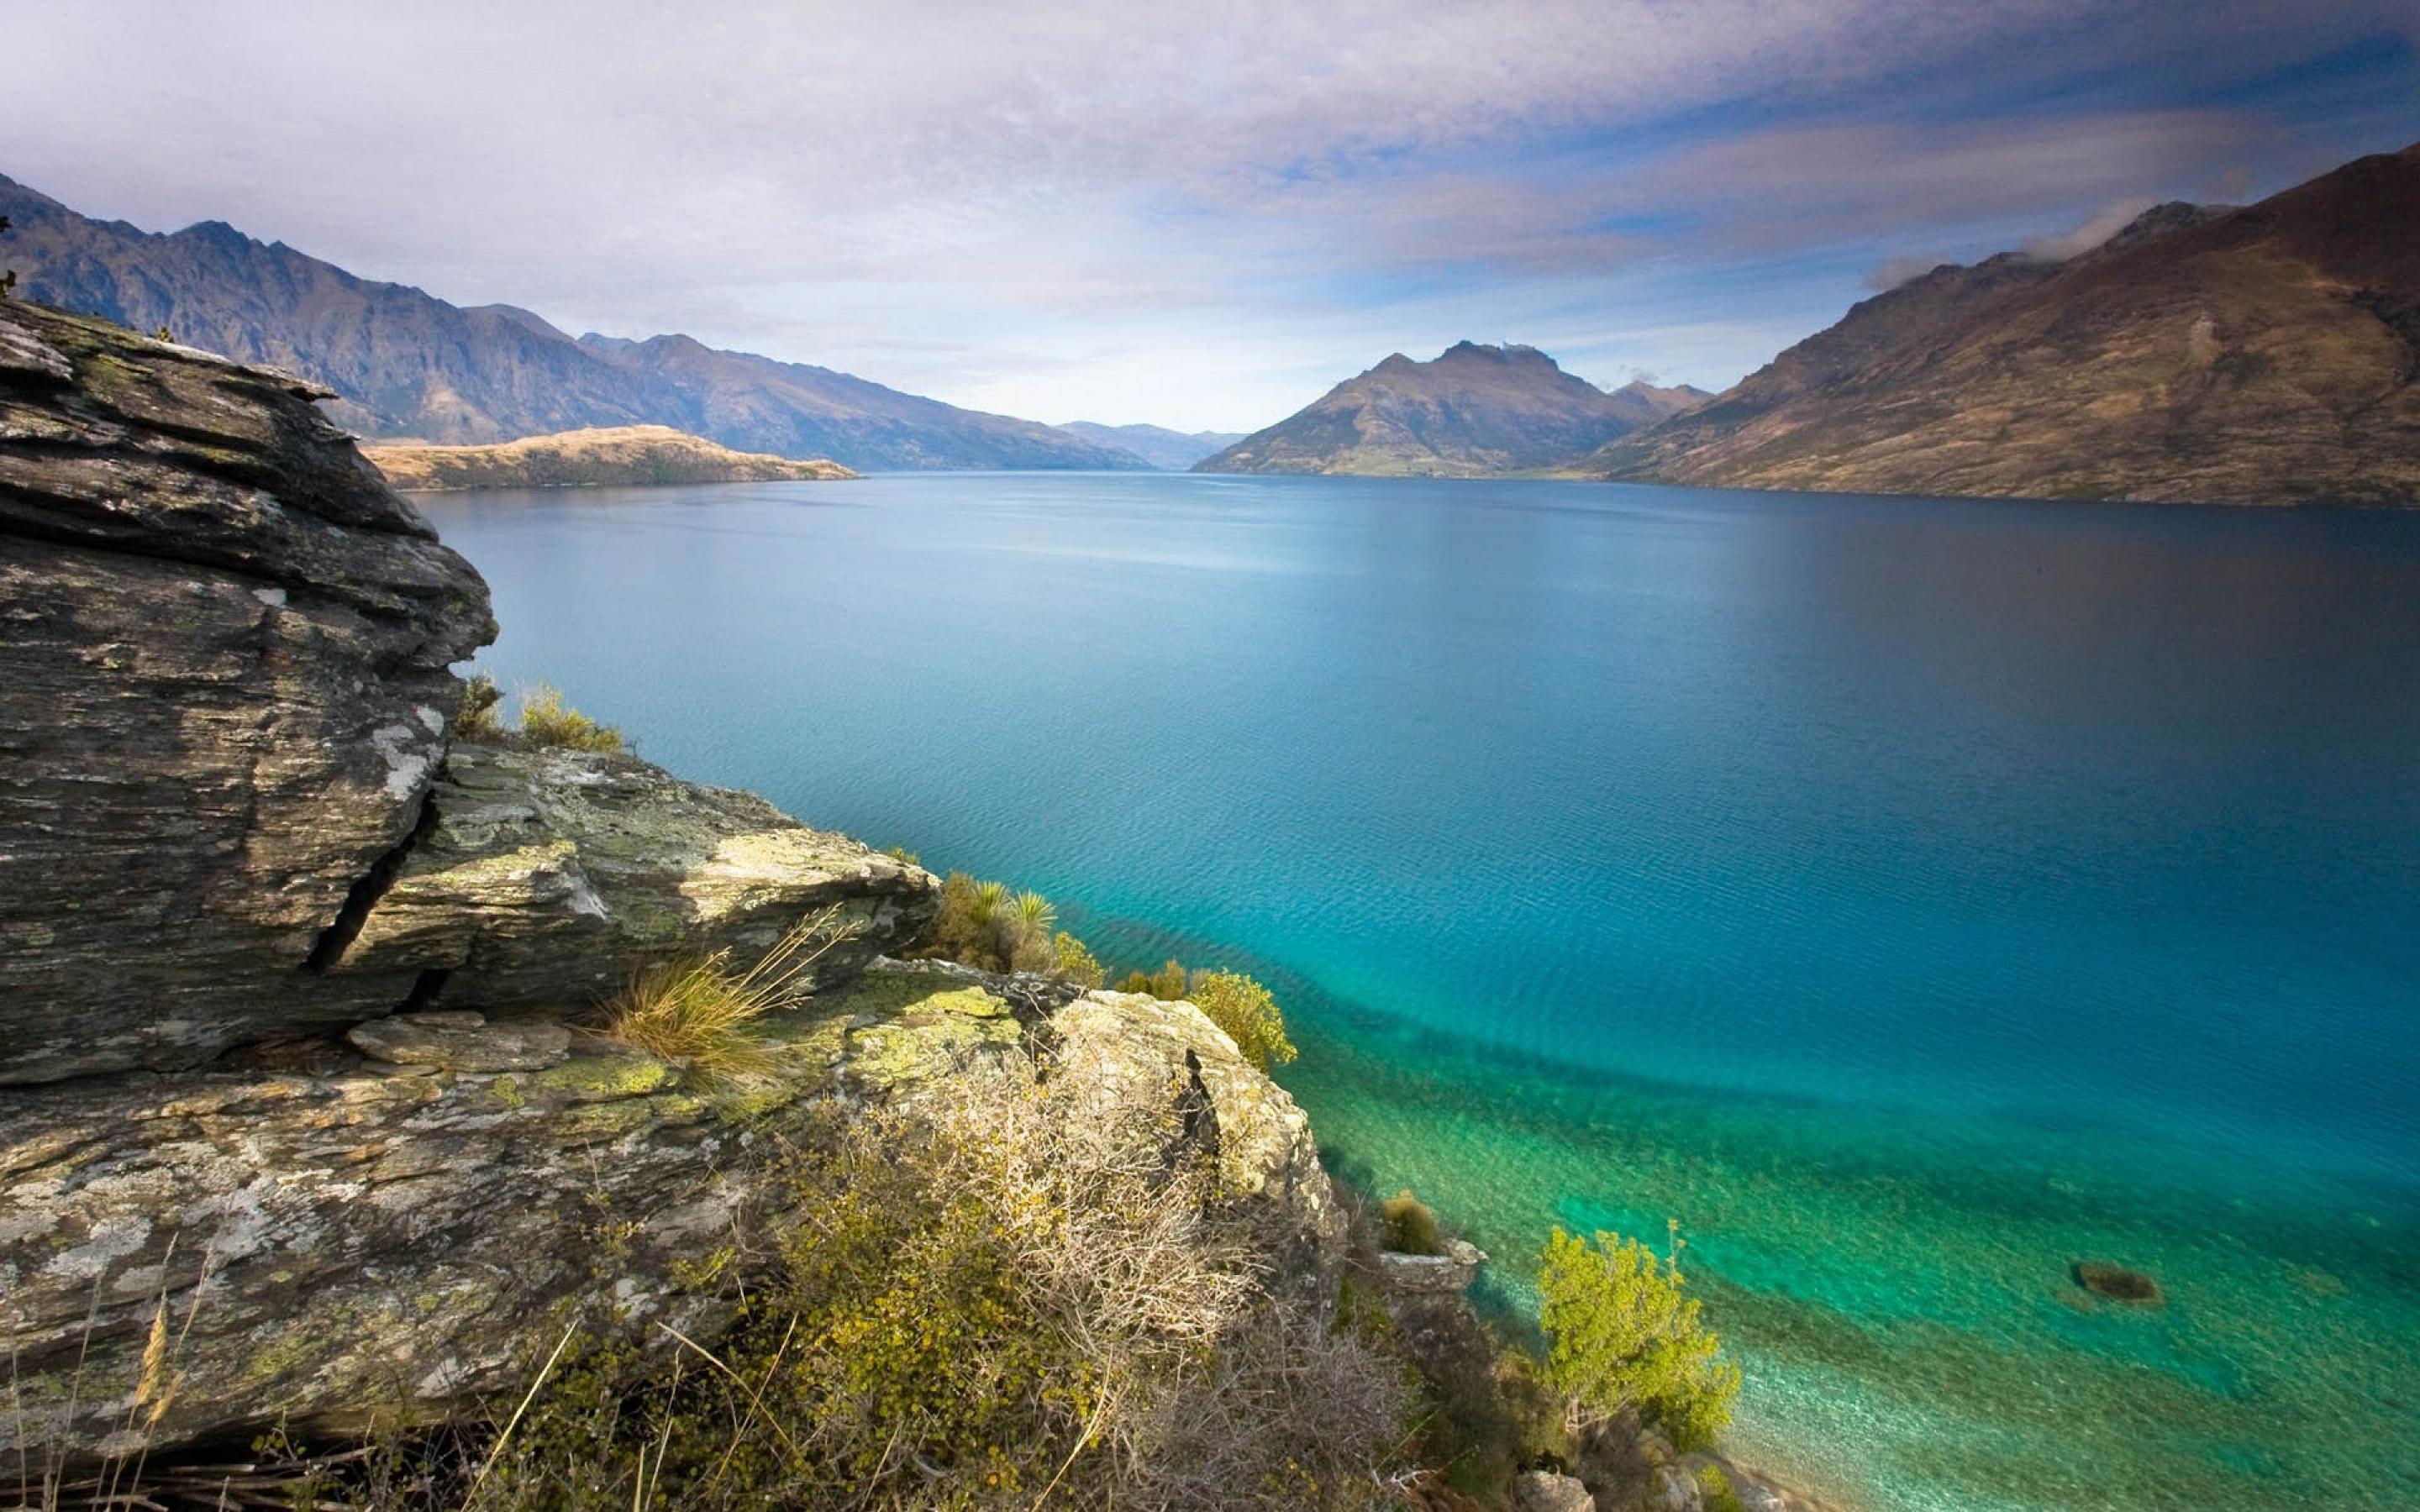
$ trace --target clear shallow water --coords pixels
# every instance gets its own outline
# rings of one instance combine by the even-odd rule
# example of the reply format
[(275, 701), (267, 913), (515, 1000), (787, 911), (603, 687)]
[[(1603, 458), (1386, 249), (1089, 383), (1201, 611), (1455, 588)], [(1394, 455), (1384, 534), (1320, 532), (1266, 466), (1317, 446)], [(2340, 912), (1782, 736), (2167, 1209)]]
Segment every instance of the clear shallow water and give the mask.
[[(1286, 1074), (1338, 1166), (1382, 1190), (1414, 1184), (1498, 1257), (1505, 1299), (1553, 1222), (1653, 1233), (1681, 1217), (1711, 1313), (1748, 1373), (1738, 1445), (1845, 1503), (1882, 1509), (2420, 1506), (2420, 517), (1756, 495), (1569, 484), (920, 474), (831, 484), (462, 496), (423, 505), (493, 583), (504, 636), (482, 661), (506, 684), (547, 678), (685, 775), (759, 790), (804, 819), (1051, 893), (1105, 957), (1235, 961), (1280, 985), (1305, 1055)], [(2081, 1306), (2066, 1268), (2089, 1257), (2154, 1272), (2172, 1300), (2149, 1314)]]

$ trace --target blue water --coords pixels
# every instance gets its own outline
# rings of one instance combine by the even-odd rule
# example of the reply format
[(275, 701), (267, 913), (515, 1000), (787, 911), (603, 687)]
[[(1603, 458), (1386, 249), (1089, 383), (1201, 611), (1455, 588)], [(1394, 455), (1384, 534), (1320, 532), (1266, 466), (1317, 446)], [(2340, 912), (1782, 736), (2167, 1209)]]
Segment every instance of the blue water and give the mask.
[[(802, 819), (1046, 892), (1107, 959), (1237, 962), (1279, 986), (1305, 1054), (1285, 1074), (1340, 1168), (1385, 1190), (1413, 1184), (1497, 1257), (1497, 1293), (1517, 1307), (1528, 1257), (1554, 1222), (1656, 1233), (1681, 1218), (1710, 1316), (1748, 1374), (1734, 1446), (1848, 1504), (1879, 1508), (2414, 1507), (2420, 1488), (2420, 516), (1742, 494), (1577, 484), (919, 473), (831, 484), (461, 496), (423, 505), (494, 585), (504, 637), (481, 662), (507, 685), (545, 678), (686, 776), (760, 790)], [(2150, 1270), (2170, 1298), (2149, 1312), (2094, 1305), (2067, 1278), (2081, 1257)]]

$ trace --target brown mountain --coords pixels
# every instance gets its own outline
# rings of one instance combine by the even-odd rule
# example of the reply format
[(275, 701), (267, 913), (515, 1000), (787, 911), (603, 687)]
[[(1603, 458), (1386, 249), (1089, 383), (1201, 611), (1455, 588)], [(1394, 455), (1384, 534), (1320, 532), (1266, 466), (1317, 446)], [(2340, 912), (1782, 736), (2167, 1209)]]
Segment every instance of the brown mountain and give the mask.
[(1900, 493), (2267, 502), (2311, 501), (2411, 503), (2420, 499), (2420, 146), (2362, 160), (2251, 207), (2215, 209), (2171, 204), (2148, 212), (2104, 246), (2061, 264), (2005, 255), (1971, 268), (1945, 267), (1866, 302), (1702, 408), (1612, 442), (1583, 467), (1593, 475), (1704, 485)]
[(592, 335), (576, 340), (530, 312), (504, 305), (460, 308), (410, 286), (366, 280), (280, 243), (262, 243), (218, 221), (164, 235), (90, 218), (0, 176), (0, 212), (13, 223), (0, 248), (20, 277), (19, 297), (109, 318), (145, 332), (166, 326), (179, 342), (302, 374), (338, 391), (327, 407), (334, 419), (363, 435), (477, 444), (594, 426), (664, 424), (743, 451), (834, 459), (856, 468), (1144, 469), (1142, 458), (1032, 422), (960, 409), (829, 369), (709, 348), (684, 335), (636, 342)]
[(1668, 391), (1633, 387), (1611, 394), (1563, 370), (1546, 354), (1527, 346), (1481, 346), (1464, 341), (1424, 363), (1396, 353), (1278, 424), (1252, 434), (1194, 466), (1203, 472), (1328, 473), (1405, 476), (1479, 476), (1565, 463), (1655, 417)]
[(735, 452), (706, 440), (658, 425), (592, 428), (483, 445), (441, 445), (409, 441), (365, 442), (361, 450), (396, 488), (411, 491), (667, 485), (752, 481), (846, 479), (858, 474), (835, 462)]

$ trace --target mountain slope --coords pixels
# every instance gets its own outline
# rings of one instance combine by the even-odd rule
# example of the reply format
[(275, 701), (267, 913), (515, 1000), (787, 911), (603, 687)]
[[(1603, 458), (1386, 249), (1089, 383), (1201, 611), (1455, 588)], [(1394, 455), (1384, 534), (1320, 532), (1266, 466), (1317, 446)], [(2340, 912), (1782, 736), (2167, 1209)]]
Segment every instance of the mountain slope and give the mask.
[(1633, 417), (1647, 401), (1635, 393), (1620, 398), (1565, 372), (1543, 352), (1526, 346), (1483, 347), (1466, 341), (1421, 363), (1399, 353), (1336, 387), (1312, 405), (1197, 464), (1195, 471), (1209, 472), (1342, 473), (1421, 476), (1476, 476), (1568, 462), (1640, 424)]
[(4, 246), (23, 298), (107, 317), (146, 332), (165, 325), (179, 341), (318, 378), (342, 395), (327, 407), (334, 419), (365, 435), (481, 443), (594, 426), (664, 424), (740, 450), (831, 458), (857, 468), (1144, 468), (1142, 459), (1033, 422), (962, 409), (826, 369), (708, 348), (682, 335), (638, 342), (570, 337), (530, 312), (503, 304), (460, 308), (406, 285), (365, 280), (279, 243), (264, 244), (215, 221), (166, 235), (88, 218), (0, 176), (0, 211), (14, 223)]
[(1242, 433), (1206, 431), (1188, 434), (1151, 424), (1110, 425), (1081, 421), (1062, 424), (1055, 428), (1093, 444), (1125, 449), (1141, 457), (1156, 468), (1181, 471), (1242, 439)]
[(827, 460), (802, 460), (764, 454), (744, 454), (661, 425), (592, 428), (490, 444), (438, 445), (408, 441), (367, 442), (360, 449), (396, 488), (407, 490), (432, 490), (667, 485), (777, 480), (831, 480), (856, 476), (849, 469)]
[(2247, 208), (2160, 206), (2099, 249), (2059, 265), (2004, 255), (1971, 268), (1945, 267), (1870, 301), (1700, 409), (1609, 444), (1582, 467), (1593, 475), (1707, 485), (1875, 492), (2264, 502), (2331, 501), (2406, 503), (2420, 501), (2420, 263), (2412, 250), (2420, 215), (2420, 147), (2362, 160)]

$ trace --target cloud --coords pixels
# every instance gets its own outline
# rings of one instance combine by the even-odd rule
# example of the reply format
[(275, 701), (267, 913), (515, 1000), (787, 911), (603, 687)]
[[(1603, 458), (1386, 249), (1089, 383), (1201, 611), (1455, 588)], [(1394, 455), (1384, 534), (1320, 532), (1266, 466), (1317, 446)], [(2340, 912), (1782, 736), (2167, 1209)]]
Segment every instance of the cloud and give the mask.
[(1895, 255), (1869, 270), (1862, 279), (1865, 288), (1885, 293), (1955, 259), (1939, 254)]
[[(1673, 268), (1763, 267), (1774, 308), (1834, 308), (1887, 245), (1955, 245), (1980, 224), (2060, 224), (2133, 195), (2194, 191), (2237, 164), (2269, 182), (2303, 128), (2246, 108), (2176, 104), (2410, 19), (2384, 0), (2312, 0), (2286, 14), (2256, 0), (2017, 0), (1974, 8), (1893, 0), (1555, 0), (1476, 6), (1454, 0), (1066, 1), (1056, 5), (728, 3), (680, 14), (627, 0), (415, 5), (118, 2), (21, 8), (8, 21), (9, 87), (0, 93), (1, 169), (88, 212), (164, 229), (209, 217), (461, 302), (517, 302), (570, 328), (636, 333), (673, 329), (943, 394), (1051, 413), (1067, 362), (1105, 362), (1102, 395), (1142, 395), (1177, 422), (1236, 421), (1304, 380), (1303, 332), (1343, 343), (1395, 328), (1404, 333), (1330, 359), (1357, 368), (1447, 312), (1525, 340), (1532, 315), (1570, 330), (1714, 328), (1715, 312), (1687, 307), (1634, 316), (1645, 297), (1691, 299)], [(1865, 246), (1817, 299), (1796, 268), (1827, 248)], [(1234, 344), (1212, 379), (1187, 359), (1204, 331)], [(1624, 352), (1663, 371), (1722, 378), (1677, 352)], [(1252, 344), (1270, 352), (1258, 390), (1246, 393)], [(2158, 80), (2139, 100), (2107, 80)]]
[(2147, 196), (2124, 199), (2104, 208), (2066, 232), (2028, 239), (2020, 249), (2025, 255), (2046, 261), (2065, 261), (2100, 247), (2156, 202)]

